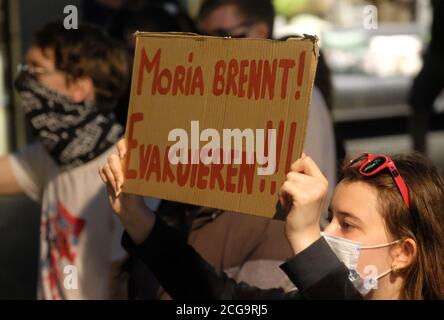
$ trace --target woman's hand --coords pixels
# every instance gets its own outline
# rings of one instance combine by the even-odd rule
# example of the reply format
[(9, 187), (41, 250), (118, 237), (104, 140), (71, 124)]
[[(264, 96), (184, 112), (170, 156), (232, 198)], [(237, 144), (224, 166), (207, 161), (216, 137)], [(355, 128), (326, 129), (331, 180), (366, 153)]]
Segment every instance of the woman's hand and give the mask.
[(149, 235), (155, 223), (155, 216), (146, 206), (142, 197), (140, 196), (122, 193), (122, 188), (124, 183), (123, 160), (126, 154), (126, 142), (122, 139), (117, 144), (117, 148), (118, 154), (110, 155), (107, 159), (107, 163), (99, 169), (99, 173), (102, 180), (107, 186), (108, 197), (113, 210), (117, 214), (133, 241), (137, 244), (142, 243)]
[(287, 175), (287, 179), (282, 186), (280, 200), (283, 207), (289, 208), (289, 212), (286, 223), (286, 236), (295, 254), (297, 254), (305, 249), (320, 238), (320, 216), (323, 211), (328, 190), (328, 182), (314, 161), (309, 157), (304, 155), (292, 165), (291, 170)]

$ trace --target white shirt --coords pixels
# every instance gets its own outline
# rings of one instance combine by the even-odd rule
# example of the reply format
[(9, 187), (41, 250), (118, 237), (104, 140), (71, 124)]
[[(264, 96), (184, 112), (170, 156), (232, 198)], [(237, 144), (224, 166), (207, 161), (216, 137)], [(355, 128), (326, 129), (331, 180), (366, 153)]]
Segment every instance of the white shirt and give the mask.
[(105, 187), (98, 174), (98, 168), (105, 163), (108, 155), (114, 151), (113, 147), (92, 161), (68, 171), (62, 171), (55, 163), (41, 144), (37, 142), (9, 157), (13, 173), (19, 184), (28, 196), (42, 204), (40, 239), (40, 266), (38, 292), (38, 299), (105, 299), (109, 298), (111, 263), (124, 257), (125, 253), (119, 242), (124, 228), (114, 215), (108, 200)]

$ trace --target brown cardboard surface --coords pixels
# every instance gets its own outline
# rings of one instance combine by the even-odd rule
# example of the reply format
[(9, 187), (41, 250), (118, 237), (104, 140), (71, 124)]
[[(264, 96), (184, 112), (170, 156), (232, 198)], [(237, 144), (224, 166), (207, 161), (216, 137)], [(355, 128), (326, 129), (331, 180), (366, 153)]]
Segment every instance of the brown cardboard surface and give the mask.
[[(295, 38), (283, 41), (219, 38), (177, 33), (136, 33), (136, 46), (126, 138), (128, 149), (126, 163), (124, 192), (262, 216), (270, 217), (274, 215), (279, 189), (292, 162), (301, 156), (303, 148), (308, 114), (318, 54), (316, 39), (309, 37)], [(246, 164), (244, 158), (242, 164), (203, 164), (203, 162), (172, 165), (168, 157), (168, 150), (179, 140), (167, 141), (171, 130), (184, 129), (188, 134), (188, 149), (201, 149), (210, 141), (195, 141), (202, 131), (211, 128), (219, 132), (221, 148), (223, 144), (223, 129), (252, 129), (255, 134), (257, 129), (276, 129), (276, 143), (277, 171), (270, 175), (258, 175), (259, 164)], [(199, 121), (199, 134), (192, 136), (191, 121)], [(267, 142), (263, 147), (268, 150)]]

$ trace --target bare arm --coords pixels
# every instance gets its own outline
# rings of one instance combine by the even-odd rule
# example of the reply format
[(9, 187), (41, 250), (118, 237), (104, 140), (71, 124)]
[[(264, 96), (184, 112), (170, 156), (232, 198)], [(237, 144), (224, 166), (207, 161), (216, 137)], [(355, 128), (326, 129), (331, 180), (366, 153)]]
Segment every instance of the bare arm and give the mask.
[(0, 157), (0, 195), (9, 195), (21, 193), (23, 192), (23, 190), (18, 183), (18, 182), (12, 172), (12, 168), (9, 160), (7, 156), (2, 156), (4, 157)]

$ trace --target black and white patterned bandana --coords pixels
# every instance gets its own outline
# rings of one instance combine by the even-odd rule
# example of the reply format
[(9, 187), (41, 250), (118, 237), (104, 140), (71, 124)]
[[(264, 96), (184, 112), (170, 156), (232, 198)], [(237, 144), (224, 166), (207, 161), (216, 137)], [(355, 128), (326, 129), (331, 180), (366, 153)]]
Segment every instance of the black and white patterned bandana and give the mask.
[(24, 110), (26, 119), (35, 131), (38, 139), (58, 165), (64, 169), (71, 169), (87, 163), (99, 156), (117, 142), (123, 134), (123, 128), (116, 121), (113, 112), (102, 112), (94, 102), (75, 103), (69, 98), (47, 88), (26, 71), (21, 71), (15, 82), (15, 86), (21, 98), (21, 103)]

